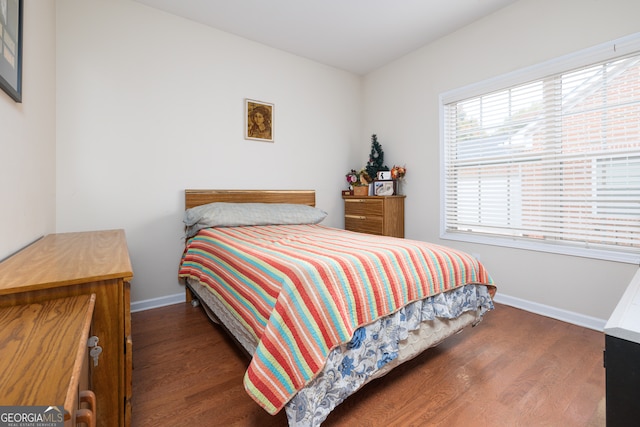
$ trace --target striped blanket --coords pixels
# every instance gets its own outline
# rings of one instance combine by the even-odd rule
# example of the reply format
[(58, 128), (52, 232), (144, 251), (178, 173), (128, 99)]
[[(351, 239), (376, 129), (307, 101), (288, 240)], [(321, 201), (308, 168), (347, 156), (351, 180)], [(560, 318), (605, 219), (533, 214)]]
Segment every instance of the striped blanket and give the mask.
[(276, 413), (321, 370), (330, 351), (338, 345), (349, 341), (358, 327), (368, 324), (383, 316), (391, 314), (411, 302), (468, 284), (486, 284), (495, 293), (493, 282), (481, 264), (465, 253), (441, 246), (416, 241), (357, 233), (316, 225), (294, 225), (290, 226), (261, 226), (205, 229), (188, 241), (179, 271), (179, 277), (195, 279), (208, 286), (240, 320), (259, 342), (244, 378), (245, 389), (253, 399), (271, 414)]

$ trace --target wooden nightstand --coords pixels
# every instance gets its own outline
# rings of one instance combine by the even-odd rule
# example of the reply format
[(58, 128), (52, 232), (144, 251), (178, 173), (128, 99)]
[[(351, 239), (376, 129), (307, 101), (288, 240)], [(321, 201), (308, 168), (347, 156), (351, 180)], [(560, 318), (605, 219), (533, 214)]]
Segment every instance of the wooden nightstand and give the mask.
[(131, 419), (131, 395), (132, 349), (130, 311), (130, 281), (133, 276), (124, 230), (103, 231), (51, 234), (44, 237), (0, 263), (0, 307), (39, 303), (58, 298), (95, 294), (95, 308), (93, 317), (92, 334), (99, 337), (99, 344), (103, 349), (97, 367), (91, 362), (89, 368), (90, 382), (97, 399), (97, 426), (102, 427), (129, 426)]
[(404, 238), (404, 201), (406, 196), (403, 195), (399, 196), (343, 196), (345, 207), (345, 230), (386, 236), (399, 237)]

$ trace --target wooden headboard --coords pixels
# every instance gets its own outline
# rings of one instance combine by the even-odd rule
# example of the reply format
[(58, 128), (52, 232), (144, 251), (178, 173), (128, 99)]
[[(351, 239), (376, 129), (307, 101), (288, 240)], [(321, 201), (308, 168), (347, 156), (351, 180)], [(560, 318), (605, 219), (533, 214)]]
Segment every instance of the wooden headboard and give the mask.
[(302, 204), (311, 206), (315, 206), (315, 190), (227, 190), (185, 189), (185, 210), (200, 205), (216, 202), (252, 203), (281, 203)]
[[(315, 207), (315, 190), (219, 190), (197, 189), (185, 189), (185, 210), (197, 206), (215, 202), (254, 203), (280, 203), (303, 204)], [(193, 295), (185, 281), (186, 302), (193, 304), (194, 300)]]

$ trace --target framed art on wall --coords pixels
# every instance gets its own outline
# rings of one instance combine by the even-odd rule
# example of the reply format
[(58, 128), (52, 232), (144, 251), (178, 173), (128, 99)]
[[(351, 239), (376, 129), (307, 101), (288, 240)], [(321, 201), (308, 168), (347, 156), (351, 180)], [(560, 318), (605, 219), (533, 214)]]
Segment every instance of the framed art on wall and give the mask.
[(22, 102), (22, 44), (23, 0), (0, 0), (0, 87), (15, 101), (19, 103)]
[(272, 142), (274, 141), (274, 105), (269, 103), (249, 99), (245, 99), (245, 116), (246, 120), (245, 129), (245, 139), (257, 140), (261, 141)]

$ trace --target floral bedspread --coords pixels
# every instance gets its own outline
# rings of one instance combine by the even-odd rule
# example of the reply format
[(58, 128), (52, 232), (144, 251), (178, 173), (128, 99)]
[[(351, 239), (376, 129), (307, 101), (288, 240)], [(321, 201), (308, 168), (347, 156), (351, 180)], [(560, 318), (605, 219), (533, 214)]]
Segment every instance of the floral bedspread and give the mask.
[(315, 427), (320, 425), (337, 405), (364, 385), (379, 370), (398, 357), (400, 341), (407, 340), (409, 333), (418, 329), (423, 322), (433, 321), (436, 317), (442, 319), (454, 319), (466, 312), (476, 312), (476, 320), (474, 325), (480, 322), (484, 313), (493, 309), (493, 302), (485, 286), (467, 285), (466, 286), (412, 303), (393, 314), (356, 330), (352, 340), (335, 348), (330, 354), (322, 372), (301, 390), (294, 397), (285, 407), (290, 427)]

